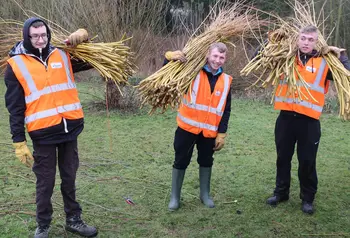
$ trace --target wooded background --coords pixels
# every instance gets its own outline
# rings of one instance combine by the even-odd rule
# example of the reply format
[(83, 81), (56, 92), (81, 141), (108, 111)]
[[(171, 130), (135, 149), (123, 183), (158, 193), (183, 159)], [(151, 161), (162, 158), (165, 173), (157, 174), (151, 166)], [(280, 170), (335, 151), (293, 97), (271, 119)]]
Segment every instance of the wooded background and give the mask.
[[(98, 36), (95, 40), (104, 42), (119, 41), (124, 34), (133, 38), (127, 43), (135, 54), (135, 63), (138, 68), (133, 79), (136, 82), (148, 76), (163, 66), (164, 54), (167, 50), (183, 49), (189, 37), (205, 18), (213, 6), (218, 3), (218, 0), (59, 0), (4, 0), (0, 6), (0, 17), (4, 19), (13, 19), (25, 21), (28, 17), (37, 14), (57, 24), (70, 32), (82, 27), (87, 29), (91, 37)], [(350, 34), (348, 30), (350, 23), (350, 0), (298, 0), (314, 4), (315, 11), (320, 15), (320, 22), (324, 37), (328, 39), (326, 43), (350, 50)], [(242, 45), (241, 39), (231, 39), (237, 47), (234, 49), (230, 48), (228, 61), (225, 65), (225, 71), (234, 77), (233, 89), (242, 90), (255, 81), (255, 78), (242, 78), (239, 73), (254, 52), (258, 42), (253, 39), (246, 41), (253, 45), (246, 44)], [(256, 7), (261, 18), (273, 20), (271, 13), (285, 18), (293, 14), (291, 6), (294, 0), (287, 2), (280, 0), (246, 0), (245, 5)], [(106, 95), (112, 107), (121, 108), (119, 91), (112, 86), (108, 91), (112, 97)], [(221, 0), (220, 3), (233, 3), (235, 0)], [(0, 23), (0, 33), (6, 33), (3, 28)], [(125, 95), (135, 95), (135, 92), (126, 92)], [(134, 97), (126, 100), (133, 102), (137, 101)], [(91, 72), (87, 75), (82, 78), (91, 77)], [(19, 27), (19, 31), (23, 30)]]

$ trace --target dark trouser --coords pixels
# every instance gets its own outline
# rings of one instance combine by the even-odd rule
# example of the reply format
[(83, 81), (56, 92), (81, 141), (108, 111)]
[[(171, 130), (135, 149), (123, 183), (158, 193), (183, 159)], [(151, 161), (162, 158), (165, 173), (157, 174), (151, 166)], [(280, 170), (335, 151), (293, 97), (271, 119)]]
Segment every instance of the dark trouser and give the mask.
[(296, 142), (297, 144), (297, 155), (299, 163), (298, 174), (300, 185), (300, 198), (304, 201), (313, 202), (317, 189), (318, 180), (316, 170), (316, 156), (321, 135), (320, 122), (317, 120), (298, 114), (289, 112), (287, 113), (282, 111), (276, 121), (275, 132), (275, 141), (277, 153), (277, 167), (276, 186), (274, 194), (281, 197), (289, 197), (289, 192), (291, 176), (291, 162), (294, 152)]
[(179, 169), (183, 170), (187, 168), (190, 163), (195, 143), (197, 146), (198, 154), (197, 163), (202, 167), (212, 167), (214, 158), (213, 157), (214, 151), (213, 149), (215, 145), (215, 138), (205, 138), (202, 133), (196, 135), (186, 131), (178, 127), (175, 133), (174, 143), (175, 155), (175, 160), (173, 166), (173, 168)]
[(81, 208), (79, 204), (76, 200), (76, 191), (75, 184), (76, 174), (79, 164), (77, 144), (77, 140), (76, 140), (63, 143), (50, 145), (40, 145), (33, 142), (34, 152), (33, 151), (34, 160), (33, 171), (37, 177), (36, 186), (36, 204), (37, 206), (36, 217), (38, 224), (42, 226), (49, 225), (52, 219), (52, 215), (53, 211), (51, 201), (53, 190), (55, 183), (57, 152), (58, 150), (58, 165), (62, 182), (61, 183), (61, 191), (63, 198), (65, 212), (67, 217), (75, 215), (81, 216)]

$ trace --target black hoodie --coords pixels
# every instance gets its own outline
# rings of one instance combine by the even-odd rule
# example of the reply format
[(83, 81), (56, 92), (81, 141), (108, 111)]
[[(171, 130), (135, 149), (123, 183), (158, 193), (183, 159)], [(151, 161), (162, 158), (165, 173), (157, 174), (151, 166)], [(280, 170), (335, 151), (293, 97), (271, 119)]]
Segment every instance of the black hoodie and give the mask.
[[(23, 29), (23, 40), (19, 42), (13, 47), (9, 53), (10, 57), (17, 55), (24, 54), (34, 58), (41, 62), (47, 62), (51, 52), (56, 48), (50, 44), (51, 37), (51, 33), (47, 24), (40, 19), (34, 17), (25, 21)], [(10, 114), (9, 118), (11, 131), (13, 142), (21, 142), (26, 140), (25, 133), (24, 122), (26, 106), (24, 92), (22, 87), (15, 75), (10, 65), (8, 64), (6, 69), (4, 78), (7, 89), (5, 96), (5, 100), (6, 106)], [(71, 120), (66, 119), (67, 124), (65, 129), (63, 119), (60, 124), (50, 127), (30, 132), (29, 134), (33, 142), (40, 144), (55, 144), (73, 140), (76, 139), (83, 129), (83, 119)], [(42, 51), (41, 56), (38, 49), (34, 48), (31, 43), (29, 35), (29, 29), (32, 24), (37, 21), (41, 21), (46, 25), (48, 37), (48, 42), (46, 46)], [(73, 72), (76, 72), (92, 68), (91, 66), (81, 61), (71, 59)]]
[[(23, 41), (23, 46), (27, 51), (27, 53), (33, 54), (38, 57), (42, 56), (43, 59), (46, 59), (49, 53), (49, 48), (51, 53), (52, 49), (53, 50), (50, 46), (51, 36), (51, 32), (47, 24), (43, 21), (38, 18), (34, 17), (32, 17), (25, 21), (22, 32)], [(30, 39), (29, 33), (29, 29), (32, 24), (39, 21), (43, 22), (46, 27), (47, 31), (47, 35), (48, 39), (46, 47), (42, 49), (42, 51), (41, 56), (39, 50), (34, 47), (33, 46)]]

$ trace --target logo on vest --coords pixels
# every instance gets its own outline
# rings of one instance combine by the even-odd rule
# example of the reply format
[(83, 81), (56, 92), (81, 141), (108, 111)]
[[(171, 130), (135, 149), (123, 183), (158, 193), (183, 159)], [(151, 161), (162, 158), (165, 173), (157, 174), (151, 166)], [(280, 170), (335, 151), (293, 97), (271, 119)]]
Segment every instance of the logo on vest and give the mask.
[(51, 63), (51, 68), (55, 69), (56, 68), (62, 68), (62, 63), (60, 62), (55, 62)]
[(310, 66), (308, 66), (307, 65), (306, 70), (310, 72), (315, 73), (317, 69)]
[(215, 95), (218, 96), (220, 96), (221, 92), (217, 90), (216, 92), (215, 90)]

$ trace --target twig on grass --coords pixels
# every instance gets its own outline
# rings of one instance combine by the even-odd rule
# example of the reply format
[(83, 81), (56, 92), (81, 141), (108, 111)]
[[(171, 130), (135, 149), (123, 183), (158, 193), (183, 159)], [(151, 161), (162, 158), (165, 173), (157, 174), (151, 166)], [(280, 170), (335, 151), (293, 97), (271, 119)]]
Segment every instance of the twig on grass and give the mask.
[(28, 178), (24, 176), (16, 174), (9, 172), (8, 173), (8, 174), (13, 175), (13, 176), (22, 178), (26, 181), (27, 181), (31, 182), (35, 184), (36, 182), (35, 181)]
[(0, 205), (0, 207), (16, 206), (19, 205), (17, 206), (25, 205), (34, 204), (37, 202), (33, 201), (29, 201), (27, 202), (23, 202), (13, 203), (9, 202), (11, 203), (5, 203)]
[(287, 227), (285, 225), (276, 221), (271, 221), (274, 223), (280, 226), (285, 227)]
[(81, 201), (88, 204), (101, 208), (107, 211), (114, 212), (116, 212), (121, 213), (119, 209), (113, 209), (105, 207), (101, 205), (97, 204), (81, 199), (78, 199)]
[(103, 178), (95, 180), (95, 182), (104, 181), (116, 179), (119, 179), (117, 180), (121, 179), (121, 176), (112, 176), (114, 177), (107, 178)]
[(24, 211), (2, 211), (1, 213), (0, 211), (0, 215), (5, 215), (12, 214), (10, 215), (15, 214), (23, 214), (32, 216), (36, 216), (36, 213)]
[(328, 234), (301, 234), (301, 236), (308, 236), (306, 237), (311, 236), (319, 237), (322, 236), (339, 236), (350, 237), (350, 233), (330, 233)]

